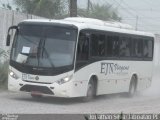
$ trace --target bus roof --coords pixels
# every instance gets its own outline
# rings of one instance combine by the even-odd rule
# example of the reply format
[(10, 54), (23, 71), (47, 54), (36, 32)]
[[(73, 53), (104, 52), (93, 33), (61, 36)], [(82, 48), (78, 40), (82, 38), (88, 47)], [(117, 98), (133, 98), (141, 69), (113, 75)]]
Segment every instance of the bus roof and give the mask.
[(147, 36), (154, 37), (154, 34), (147, 32), (133, 30), (135, 29), (131, 26), (127, 24), (125, 24), (118, 22), (108, 21), (104, 21), (96, 19), (89, 18), (75, 17), (68, 17), (70, 18), (60, 19), (62, 20), (46, 19), (32, 19), (24, 20), (23, 22), (41, 23), (55, 23), (72, 25), (76, 26), (79, 30), (84, 29), (91, 29), (107, 31), (121, 33), (131, 34), (136, 35)]

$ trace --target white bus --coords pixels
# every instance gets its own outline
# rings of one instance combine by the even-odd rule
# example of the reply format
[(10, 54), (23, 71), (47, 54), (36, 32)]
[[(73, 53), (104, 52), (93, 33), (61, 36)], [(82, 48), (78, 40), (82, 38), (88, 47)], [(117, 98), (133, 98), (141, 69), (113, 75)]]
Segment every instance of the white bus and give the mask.
[(8, 89), (11, 91), (20, 91), (30, 93), (33, 97), (44, 96), (67, 97), (83, 97), (87, 100), (89, 100), (95, 96), (98, 95), (126, 92), (132, 95), (137, 91), (150, 87), (152, 79), (153, 62), (154, 44), (154, 35), (152, 34), (133, 30), (130, 26), (119, 23), (111, 22), (107, 22), (99, 20), (86, 18), (68, 18), (61, 20), (26, 20), (18, 24), (18, 26), (9, 27), (7, 39), (7, 47), (10, 43), (10, 30), (15, 29), (16, 31), (11, 49), (9, 72)]

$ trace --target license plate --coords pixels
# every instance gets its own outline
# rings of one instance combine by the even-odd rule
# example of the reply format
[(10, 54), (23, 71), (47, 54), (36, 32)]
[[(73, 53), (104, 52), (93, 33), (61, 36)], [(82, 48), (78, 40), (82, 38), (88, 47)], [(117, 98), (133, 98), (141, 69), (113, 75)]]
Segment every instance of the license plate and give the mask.
[(23, 73), (22, 76), (22, 80), (27, 80), (31, 81), (35, 80), (35, 77), (28, 74)]
[(41, 96), (43, 94), (41, 92), (37, 91), (31, 91), (31, 95), (36, 95)]

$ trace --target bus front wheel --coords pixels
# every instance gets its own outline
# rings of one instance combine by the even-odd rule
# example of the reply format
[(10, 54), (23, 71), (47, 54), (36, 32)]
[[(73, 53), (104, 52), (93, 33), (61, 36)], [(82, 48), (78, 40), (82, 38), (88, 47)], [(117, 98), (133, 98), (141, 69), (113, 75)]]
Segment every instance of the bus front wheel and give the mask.
[(87, 102), (92, 100), (96, 95), (96, 84), (93, 78), (91, 78), (89, 83), (88, 84), (86, 96), (83, 98), (83, 101)]

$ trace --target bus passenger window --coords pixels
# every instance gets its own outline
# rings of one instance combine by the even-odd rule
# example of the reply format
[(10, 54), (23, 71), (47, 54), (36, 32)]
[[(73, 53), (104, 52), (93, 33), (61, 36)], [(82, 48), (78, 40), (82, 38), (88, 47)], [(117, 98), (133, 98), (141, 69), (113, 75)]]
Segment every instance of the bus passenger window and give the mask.
[(130, 57), (131, 51), (131, 42), (129, 38), (122, 37), (121, 39), (122, 39), (120, 42), (120, 57)]
[(92, 33), (91, 42), (92, 40), (91, 45), (91, 55), (95, 57), (101, 57), (105, 56), (105, 35), (93, 34)]
[(98, 43), (98, 50), (99, 56), (103, 56), (101, 57), (105, 56), (105, 35), (100, 35)]
[(134, 39), (134, 46), (133, 44), (134, 49), (133, 53), (135, 57), (142, 57), (143, 53), (142, 49), (143, 51), (142, 46), (143, 48), (143, 40), (139, 39)]
[(81, 33), (80, 33), (78, 45), (77, 52), (77, 60), (88, 60), (89, 52), (89, 38), (85, 35), (87, 34)]
[(98, 48), (99, 50), (98, 46), (99, 42), (98, 44), (99, 36), (95, 34), (92, 34), (91, 37), (91, 55), (94, 56), (99, 56), (99, 51)]
[(142, 45), (144, 45), (143, 50), (143, 54), (145, 58), (151, 58), (152, 56), (152, 48), (153, 44), (151, 40), (144, 40), (144, 44)]
[(118, 48), (119, 44), (118, 46), (119, 37), (115, 36), (108, 36), (107, 39), (107, 51), (106, 49), (107, 53), (106, 53), (108, 57), (117, 57), (119, 54), (119, 46)]

